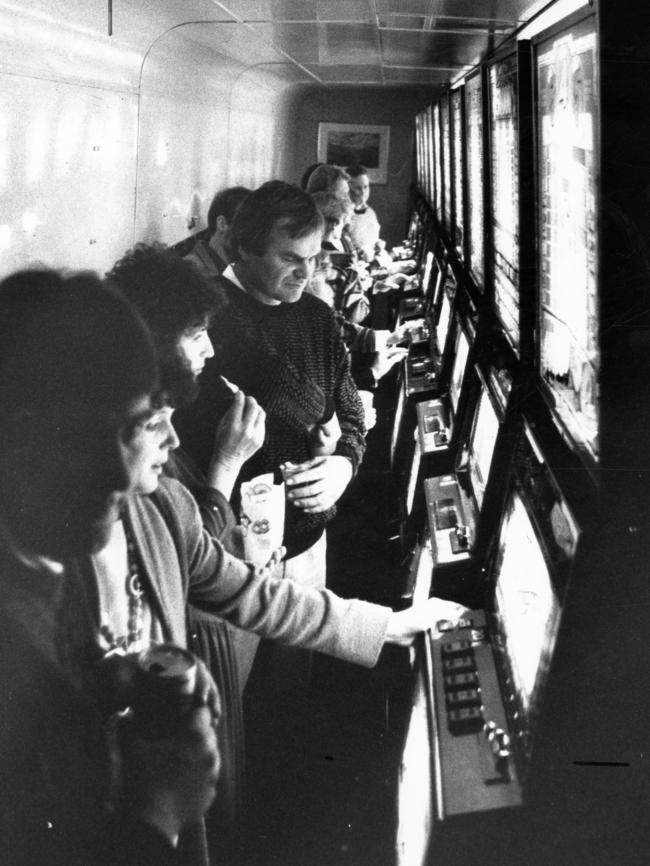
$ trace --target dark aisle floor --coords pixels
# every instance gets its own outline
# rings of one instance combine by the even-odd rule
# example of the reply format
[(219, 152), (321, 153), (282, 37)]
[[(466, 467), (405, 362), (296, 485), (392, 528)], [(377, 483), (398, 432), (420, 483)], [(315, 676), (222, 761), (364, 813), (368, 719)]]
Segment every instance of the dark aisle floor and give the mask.
[[(311, 681), (307, 687), (280, 695), (267, 687), (259, 670), (246, 693), (247, 745), (251, 821), (242, 837), (239, 866), (392, 866), (395, 822), (395, 790), (406, 711), (411, 691), (407, 649), (385, 648), (378, 665), (371, 671), (321, 656), (314, 656)], [(367, 455), (354, 487), (341, 503), (340, 512), (328, 533), (328, 570), (330, 587), (341, 594), (389, 604), (393, 598), (400, 555), (389, 539), (394, 530), (388, 448), (395, 379), (386, 382), (377, 397), (379, 424), (369, 435)]]

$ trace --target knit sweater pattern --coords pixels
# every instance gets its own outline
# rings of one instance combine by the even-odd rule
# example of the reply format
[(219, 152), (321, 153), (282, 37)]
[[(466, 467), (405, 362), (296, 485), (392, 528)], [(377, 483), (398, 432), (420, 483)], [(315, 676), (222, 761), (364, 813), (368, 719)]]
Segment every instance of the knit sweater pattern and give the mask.
[[(347, 457), (356, 471), (365, 449), (362, 405), (350, 373), (349, 357), (332, 311), (321, 300), (305, 294), (294, 304), (264, 305), (221, 276), (218, 282), (220, 305), (209, 333), (217, 354), (202, 373), (200, 397), (189, 413), (183, 411), (179, 420), (181, 440), (201, 466), (206, 468), (217, 423), (226, 406), (218, 397), (223, 393), (222, 376), (256, 399), (266, 412), (266, 436), (262, 448), (246, 462), (238, 479), (236, 490), (242, 482), (263, 473), (278, 472), (281, 464), (286, 462), (301, 463), (311, 458), (310, 432), (322, 419), (332, 401), (342, 430), (335, 454)], [(334, 507), (321, 514), (306, 514), (294, 506), (288, 506), (285, 521), (285, 544), (292, 555), (312, 544), (334, 513)]]

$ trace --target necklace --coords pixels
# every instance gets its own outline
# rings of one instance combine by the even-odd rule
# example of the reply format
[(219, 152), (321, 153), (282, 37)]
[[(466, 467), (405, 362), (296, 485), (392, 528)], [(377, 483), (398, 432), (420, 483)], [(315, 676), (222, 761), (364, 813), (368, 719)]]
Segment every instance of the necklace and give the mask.
[(139, 560), (135, 543), (128, 520), (123, 514), (122, 521), (127, 547), (127, 562), (128, 566), (124, 586), (127, 598), (127, 635), (119, 637), (106, 623), (100, 627), (100, 633), (109, 646), (109, 652), (131, 652), (141, 649), (144, 629), (144, 605), (143, 601), (144, 591), (139, 569)]

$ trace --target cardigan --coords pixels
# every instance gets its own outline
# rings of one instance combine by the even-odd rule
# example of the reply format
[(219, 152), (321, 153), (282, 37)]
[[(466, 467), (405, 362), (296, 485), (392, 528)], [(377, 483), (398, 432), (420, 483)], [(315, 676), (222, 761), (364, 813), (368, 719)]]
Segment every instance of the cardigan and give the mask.
[(391, 609), (356, 599), (343, 599), (326, 590), (317, 590), (299, 586), (292, 581), (271, 578), (265, 569), (257, 568), (230, 555), (203, 528), (196, 504), (189, 491), (172, 479), (162, 478), (155, 494), (129, 499), (128, 516), (138, 547), (143, 568), (167, 639), (185, 646), (185, 605), (188, 601), (203, 610), (223, 617), (237, 627), (252, 631), (263, 637), (321, 652), (369, 667), (376, 663), (385, 639)]
[[(222, 714), (217, 730), (217, 735), (221, 766), (215, 801), (206, 820), (216, 831), (211, 834), (218, 842), (221, 853), (234, 843), (234, 835), (243, 806), (245, 785), (245, 738), (240, 667), (238, 656), (243, 641), (249, 647), (257, 642), (257, 637), (234, 628), (222, 618), (206, 613), (188, 603), (187, 613), (188, 647), (205, 662), (219, 690), (222, 708)], [(240, 527), (236, 527), (236, 521), (228, 500), (220, 491), (207, 485), (206, 480), (181, 446), (170, 454), (163, 471), (166, 477), (175, 478), (191, 492), (198, 506), (204, 528), (231, 553), (243, 559), (243, 546)]]
[[(99, 623), (98, 594), (88, 556), (67, 563), (63, 575), (32, 571), (7, 554), (0, 557), (3, 592), (0, 609), (0, 851), (7, 866), (30, 866), (41, 861), (49, 866), (157, 866), (178, 861), (187, 866), (202, 860), (175, 853), (149, 826), (109, 820), (105, 811), (110, 765), (104, 719), (108, 697), (97, 688), (94, 664), (101, 656), (97, 641)], [(375, 664), (385, 638), (390, 609), (357, 600), (343, 600), (328, 591), (300, 587), (289, 580), (272, 579), (263, 571), (232, 557), (203, 529), (196, 504), (188, 491), (173, 479), (161, 479), (157, 493), (129, 499), (126, 507), (152, 612), (159, 619), (165, 639), (185, 647), (185, 606), (188, 601), (265, 637), (310, 648), (368, 666)]]

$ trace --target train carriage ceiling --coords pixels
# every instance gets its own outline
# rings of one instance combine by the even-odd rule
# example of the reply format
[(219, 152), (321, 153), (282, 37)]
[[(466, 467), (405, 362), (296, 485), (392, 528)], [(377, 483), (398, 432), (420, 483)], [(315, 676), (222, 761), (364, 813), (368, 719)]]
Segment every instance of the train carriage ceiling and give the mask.
[[(73, 53), (81, 66), (93, 56), (93, 45), (108, 38), (121, 55), (125, 73), (136, 88), (143, 64), (155, 46), (157, 54), (165, 43), (178, 46), (178, 39), (195, 45), (203, 60), (210, 52), (218, 56), (222, 71), (225, 63), (233, 73), (261, 68), (288, 84), (383, 86), (442, 85), (457, 78), (491, 52), (546, 3), (527, 0), (226, 0), (30, 0), (30, 4), (0, 2), (0, 11), (21, 13), (21, 33), (0, 29), (0, 49), (11, 41), (12, 49), (1, 65), (20, 66), (23, 57), (34, 63), (33, 38), (53, 28), (69, 33), (69, 46), (61, 48), (69, 65)], [(15, 49), (22, 39), (32, 49), (23, 54)], [(24, 24), (27, 17), (33, 22), (32, 30)]]

